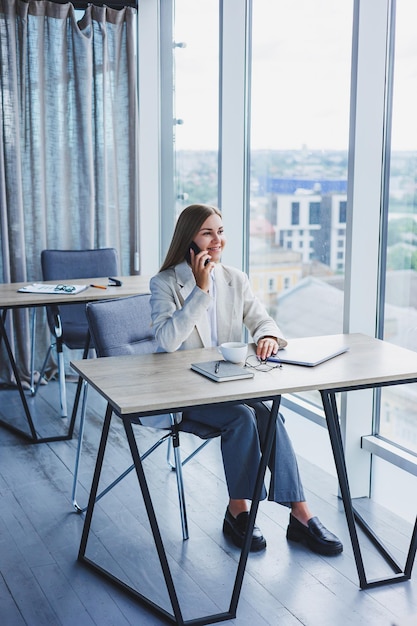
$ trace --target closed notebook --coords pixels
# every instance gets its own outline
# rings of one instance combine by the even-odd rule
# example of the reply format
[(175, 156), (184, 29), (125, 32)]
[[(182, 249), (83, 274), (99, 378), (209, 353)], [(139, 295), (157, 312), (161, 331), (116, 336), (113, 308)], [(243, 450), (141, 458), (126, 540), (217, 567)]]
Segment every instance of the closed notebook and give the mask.
[(241, 379), (250, 378), (254, 378), (254, 373), (249, 371), (241, 365), (222, 360), (218, 360), (216, 361), (211, 361), (191, 364), (191, 369), (217, 382), (222, 382)]

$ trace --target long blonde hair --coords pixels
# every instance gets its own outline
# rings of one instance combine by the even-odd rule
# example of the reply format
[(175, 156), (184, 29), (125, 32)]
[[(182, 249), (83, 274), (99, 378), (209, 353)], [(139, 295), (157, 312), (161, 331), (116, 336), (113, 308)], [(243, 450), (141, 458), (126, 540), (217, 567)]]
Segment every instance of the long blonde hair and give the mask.
[(219, 209), (213, 206), (204, 204), (193, 204), (185, 208), (178, 217), (170, 245), (164, 261), (159, 271), (162, 271), (176, 265), (185, 259), (190, 247), (191, 243), (205, 221), (211, 215), (216, 214), (221, 218), (221, 213)]

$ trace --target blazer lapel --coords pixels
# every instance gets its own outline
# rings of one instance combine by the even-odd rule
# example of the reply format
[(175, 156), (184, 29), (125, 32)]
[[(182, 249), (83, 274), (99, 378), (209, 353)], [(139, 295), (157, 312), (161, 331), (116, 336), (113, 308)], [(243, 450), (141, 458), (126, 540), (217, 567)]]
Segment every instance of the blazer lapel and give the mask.
[[(184, 261), (175, 267), (175, 271), (177, 284), (177, 292), (182, 307), (186, 299), (192, 292), (196, 285), (194, 277), (188, 264)], [(211, 347), (211, 331), (208, 316), (204, 316), (200, 321), (196, 323), (196, 330), (200, 338), (203, 347)]]
[(227, 341), (231, 341), (232, 332), (235, 297), (235, 288), (230, 284), (230, 280), (222, 265), (218, 264), (215, 269), (216, 293), (216, 312), (217, 318), (218, 340), (219, 345)]
[(175, 267), (175, 273), (177, 286), (177, 290), (178, 296), (180, 300), (181, 305), (183, 305), (185, 300), (191, 293), (195, 286), (195, 282), (194, 277), (190, 268), (185, 261)]

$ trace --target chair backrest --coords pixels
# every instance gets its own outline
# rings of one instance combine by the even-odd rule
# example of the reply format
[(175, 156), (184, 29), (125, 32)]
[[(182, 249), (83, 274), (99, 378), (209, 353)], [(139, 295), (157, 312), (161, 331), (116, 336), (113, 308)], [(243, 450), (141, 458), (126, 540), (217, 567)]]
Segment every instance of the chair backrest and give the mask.
[[(156, 351), (157, 344), (151, 322), (150, 294), (141, 294), (113, 300), (91, 302), (86, 305), (86, 313), (91, 335), (98, 357), (104, 357), (134, 354), (149, 354)], [(145, 426), (156, 428), (169, 428), (173, 422), (170, 413), (161, 415), (140, 417), (140, 423)], [(175, 422), (181, 421), (181, 414), (175, 414)]]
[[(134, 354), (149, 354), (156, 351), (157, 345), (152, 324), (150, 298), (150, 294), (141, 294), (118, 299), (92, 302), (86, 304), (86, 314), (92, 339), (95, 346), (98, 357), (104, 357)], [(175, 413), (175, 423), (181, 422), (180, 429), (194, 434), (204, 439), (220, 436), (219, 430), (209, 426), (192, 421), (182, 420), (182, 413)], [(157, 428), (169, 428), (172, 422), (169, 414), (160, 415), (141, 417), (140, 421), (141, 425)]]
[[(115, 248), (103, 248), (101, 249), (71, 250), (57, 250), (49, 249), (41, 251), (41, 263), (43, 279), (62, 281), (78, 278), (89, 278), (117, 276), (119, 271), (118, 255)], [(56, 312), (59, 312), (62, 328), (62, 341), (71, 348), (84, 348), (88, 329), (88, 325), (86, 317), (84, 304), (74, 304), (60, 307), (47, 307), (48, 323), (52, 333), (54, 329)]]
[(93, 342), (98, 356), (102, 357), (132, 354), (147, 354), (155, 352), (157, 346), (151, 322), (150, 294), (141, 294), (118, 299), (92, 302), (86, 304), (86, 314)]

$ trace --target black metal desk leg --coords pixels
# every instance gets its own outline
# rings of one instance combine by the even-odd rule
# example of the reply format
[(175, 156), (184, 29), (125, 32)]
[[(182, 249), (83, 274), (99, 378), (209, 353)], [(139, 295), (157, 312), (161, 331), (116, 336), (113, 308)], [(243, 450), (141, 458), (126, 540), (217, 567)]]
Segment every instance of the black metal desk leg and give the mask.
[(4, 342), (11, 367), (16, 381), (16, 385), (18, 389), (30, 433), (4, 420), (0, 420), (0, 424), (12, 432), (21, 436), (27, 440), (34, 443), (41, 443), (68, 440), (72, 438), (79, 398), (79, 393), (75, 403), (71, 420), (67, 433), (62, 435), (45, 436), (41, 436), (37, 433), (31, 413), (21, 381), (18, 371), (17, 366), (6, 330), (6, 318), (8, 309), (3, 309), (0, 318), (0, 346), (2, 341)]
[(184, 622), (166, 554), (156, 517), (155, 511), (152, 502), (139, 453), (133, 431), (131, 422), (125, 418), (123, 421), (132, 457), (134, 463), (144, 502), (151, 528), (164, 577), (177, 625), (178, 624), (184, 624)]
[(239, 562), (233, 591), (229, 611), (235, 618), (239, 598), (243, 581), (244, 574), (251, 543), (253, 530), (259, 505), (259, 501), (264, 481), (267, 464), (271, 454), (274, 437), (275, 426), (281, 399), (281, 395), (273, 399), (265, 440), (265, 445), (258, 470), (252, 502), (247, 527), (245, 540), (243, 545)]
[(22, 435), (31, 440), (37, 441), (38, 438), (27, 402), (15, 361), (8, 337), (5, 324), (6, 324), (7, 309), (4, 309), (0, 318), (0, 346), (2, 338), (5, 345), (9, 360), (16, 382), (30, 431), (31, 437), (23, 431), (3, 421), (0, 422), (10, 430)]
[(112, 415), (112, 409), (109, 403), (107, 407), (99, 446), (95, 469), (92, 482), (84, 526), (79, 550), (78, 559), (89, 561), (85, 558), (85, 554), (92, 517), (100, 478), (109, 431)]
[[(99, 574), (146, 604), (155, 611), (163, 615), (172, 622), (172, 616), (139, 593), (85, 555), (92, 519), (94, 508), (97, 501), (97, 493), (109, 432), (112, 415), (112, 408), (108, 403), (104, 421), (97, 458), (85, 519), (80, 545), (78, 556), (78, 560), (83, 562)], [(176, 623), (180, 625), (184, 623), (179, 613)]]
[[(394, 557), (358, 512), (353, 508), (349, 487), (338, 414), (334, 392), (321, 391), (323, 405), (327, 420), (327, 424), (342, 496), (350, 535), (361, 589), (401, 582), (410, 579), (417, 549), (417, 519), (414, 526), (404, 571)], [(357, 523), (393, 571), (394, 575), (367, 581), (356, 528)]]
[(274, 439), (274, 432), (280, 404), (280, 396), (276, 396), (273, 400), (269, 421), (265, 438), (265, 443), (257, 474), (244, 545), (241, 552), (230, 603), (228, 611), (194, 618), (190, 620), (184, 620), (170, 567), (157, 520), (136, 440), (134, 435), (132, 419), (128, 416), (122, 418), (129, 446), (141, 491), (168, 594), (171, 602), (172, 613), (145, 596), (85, 556), (86, 547), (94, 508), (97, 497), (97, 492), (109, 429), (112, 411), (108, 405), (104, 423), (87, 511), (78, 558), (120, 587), (171, 623), (181, 626), (201, 626), (228, 620), (235, 618), (253, 531), (266, 469), (269, 460)]
[(338, 414), (334, 394), (323, 389), (321, 395), (332, 449), (341, 493), (355, 560), (358, 573), (360, 586), (362, 589), (367, 587), (367, 583), (362, 556), (359, 543), (352, 504), (345, 460), (342, 441)]

